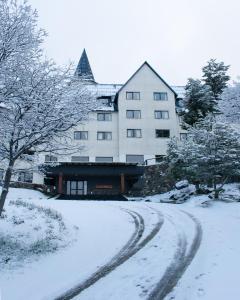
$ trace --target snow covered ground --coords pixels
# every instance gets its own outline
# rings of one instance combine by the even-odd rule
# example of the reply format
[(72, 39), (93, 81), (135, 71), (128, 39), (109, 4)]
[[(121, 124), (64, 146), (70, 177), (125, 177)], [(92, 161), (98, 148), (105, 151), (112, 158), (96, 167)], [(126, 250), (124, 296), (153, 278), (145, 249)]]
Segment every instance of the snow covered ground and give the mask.
[[(240, 202), (206, 202), (207, 196), (194, 196), (186, 203), (178, 205), (159, 203), (160, 199), (167, 195), (159, 195), (145, 198), (154, 202), (134, 202), (60, 201), (46, 199), (43, 195), (37, 192), (18, 189), (11, 189), (9, 200), (20, 199), (54, 209), (61, 213), (68, 230), (66, 240), (71, 240), (68, 247), (61, 248), (54, 253), (50, 253), (10, 269), (4, 269), (0, 271), (0, 283), (3, 300), (39, 300), (62, 299), (63, 295), (69, 295), (67, 299), (94, 300), (136, 300), (140, 299), (213, 300), (240, 299), (240, 287), (238, 280), (240, 273), (240, 262), (239, 258), (240, 248), (239, 230), (240, 226)], [(240, 193), (237, 185), (228, 185), (227, 192), (231, 193), (240, 198)]]

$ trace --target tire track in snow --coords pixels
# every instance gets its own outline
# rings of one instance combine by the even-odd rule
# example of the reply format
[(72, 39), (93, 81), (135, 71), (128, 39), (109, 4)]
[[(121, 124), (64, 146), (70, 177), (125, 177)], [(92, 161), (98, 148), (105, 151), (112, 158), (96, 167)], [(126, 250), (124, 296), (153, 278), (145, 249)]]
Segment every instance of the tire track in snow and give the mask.
[(97, 271), (93, 274), (87, 279), (78, 285), (70, 289), (58, 297), (54, 298), (54, 300), (69, 300), (80, 294), (80, 293), (88, 288), (102, 278), (106, 276), (111, 272), (115, 270), (115, 269), (126, 261), (135, 254), (147, 244), (160, 230), (163, 223), (163, 218), (161, 213), (155, 209), (151, 208), (158, 216), (158, 221), (154, 227), (148, 235), (138, 244), (142, 236), (145, 229), (145, 225), (143, 217), (137, 212), (131, 210), (125, 209), (121, 209), (130, 215), (134, 221), (135, 226), (135, 230), (128, 242), (126, 244), (113, 258), (110, 262), (103, 266)]
[[(188, 253), (186, 253), (187, 245), (187, 241), (186, 237), (184, 233), (178, 235), (178, 245), (172, 262), (166, 270), (163, 276), (154, 289), (150, 294), (147, 299), (150, 300), (162, 300), (171, 292), (178, 282), (183, 275), (185, 271), (192, 261), (198, 250), (200, 246), (202, 238), (202, 228), (200, 222), (191, 214), (185, 211), (181, 210), (181, 212), (188, 216), (193, 222), (195, 227), (196, 232), (192, 243)], [(176, 228), (178, 224), (174, 224)]]

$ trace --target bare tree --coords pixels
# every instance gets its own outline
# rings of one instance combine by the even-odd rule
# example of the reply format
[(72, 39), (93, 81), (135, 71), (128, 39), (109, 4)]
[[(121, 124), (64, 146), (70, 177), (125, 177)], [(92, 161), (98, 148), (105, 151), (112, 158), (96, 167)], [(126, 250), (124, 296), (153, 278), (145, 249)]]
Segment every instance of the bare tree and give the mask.
[[(3, 208), (16, 162), (20, 160), (27, 160), (29, 151), (37, 153), (49, 151), (72, 151), (70, 129), (80, 122), (86, 120), (90, 111), (91, 111), (97, 106), (93, 96), (87, 89), (83, 83), (73, 76), (71, 68), (65, 69), (60, 69), (51, 61), (44, 60), (43, 55), (40, 49), (42, 35), (40, 32), (36, 33), (36, 14), (32, 12), (31, 8), (25, 4), (21, 6), (17, 6), (16, 2), (4, 0), (0, 7), (0, 21), (2, 17), (2, 13), (8, 13), (9, 22), (0, 22), (0, 32), (13, 32), (9, 28), (14, 28), (14, 42), (5, 47), (6, 41), (11, 40), (11, 34), (9, 34), (9, 39), (4, 35), (0, 35), (0, 57), (2, 57), (2, 63), (0, 71), (0, 163), (4, 166), (6, 171), (3, 181), (3, 186), (0, 198), (0, 215)], [(18, 17), (14, 18), (12, 10), (19, 13)], [(21, 34), (26, 42), (22, 44)], [(20, 26), (18, 31), (17, 23)]]

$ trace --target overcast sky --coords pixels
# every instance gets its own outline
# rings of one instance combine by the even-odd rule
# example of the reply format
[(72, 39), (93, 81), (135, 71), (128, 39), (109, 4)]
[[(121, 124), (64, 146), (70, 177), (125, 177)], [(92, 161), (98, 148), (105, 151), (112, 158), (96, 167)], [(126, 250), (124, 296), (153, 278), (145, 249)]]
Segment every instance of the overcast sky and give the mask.
[(29, 0), (32, 6), (38, 10), (39, 16), (39, 23), (49, 34), (45, 44), (47, 55), (52, 58), (59, 64), (65, 64), (71, 61), (77, 64), (83, 49), (86, 49), (96, 81), (102, 83), (124, 83), (145, 60), (149, 62), (156, 71), (171, 85), (185, 85), (188, 77), (201, 77), (201, 68), (212, 57), (231, 65), (230, 74), (234, 80), (240, 73), (240, 0), (118, 0)]

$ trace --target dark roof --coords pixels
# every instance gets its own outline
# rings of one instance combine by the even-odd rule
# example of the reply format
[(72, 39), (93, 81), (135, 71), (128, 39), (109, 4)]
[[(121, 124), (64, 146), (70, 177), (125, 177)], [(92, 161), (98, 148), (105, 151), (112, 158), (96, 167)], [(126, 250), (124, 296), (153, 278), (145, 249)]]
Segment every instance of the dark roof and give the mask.
[(86, 50), (84, 49), (82, 54), (75, 72), (75, 75), (83, 79), (88, 81), (92, 81), (95, 82), (95, 81), (90, 65), (86, 52)]
[(134, 163), (121, 163), (117, 162), (109, 163), (102, 163), (86, 162), (84, 163), (67, 162), (63, 163), (60, 163), (56, 165), (50, 166), (52, 165), (46, 165), (43, 170), (48, 175), (52, 176), (57, 175), (62, 172), (64, 175), (75, 175), (82, 176), (80, 175), (97, 176), (119, 176), (120, 174), (140, 176), (144, 173), (144, 166), (140, 166)]
[(137, 70), (128, 80), (119, 90), (117, 93), (118, 94), (131, 80), (140, 70), (144, 65), (147, 65), (160, 80), (174, 93), (175, 97), (177, 97), (177, 94), (171, 86), (167, 84), (165, 80), (153, 69), (147, 61), (145, 61)]

